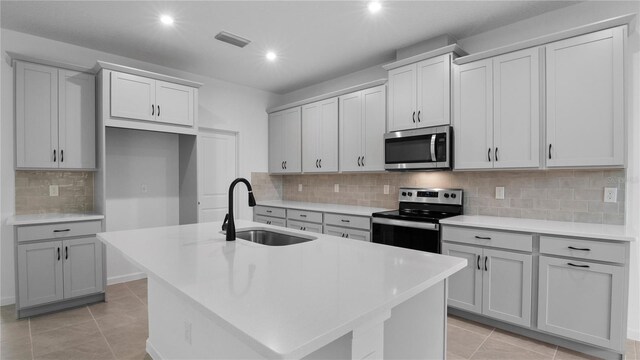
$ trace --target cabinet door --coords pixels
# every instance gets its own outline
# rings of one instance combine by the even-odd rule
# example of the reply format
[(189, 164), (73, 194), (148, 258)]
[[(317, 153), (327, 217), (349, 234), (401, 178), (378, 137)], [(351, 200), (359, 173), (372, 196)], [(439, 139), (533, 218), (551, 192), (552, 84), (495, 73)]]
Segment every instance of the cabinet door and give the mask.
[(371, 235), (369, 231), (365, 231), (352, 229), (345, 229), (346, 238), (350, 239), (363, 241), (370, 242), (370, 239)]
[(104, 291), (103, 280), (102, 255), (102, 243), (94, 237), (78, 238), (80, 239), (65, 240), (62, 242), (64, 258), (63, 264), (64, 284), (64, 297), (69, 298), (96, 293)]
[(116, 72), (111, 72), (111, 117), (117, 117), (153, 121), (157, 121), (157, 114), (155, 98), (156, 98), (156, 82), (155, 80), (139, 76)]
[(324, 101), (320, 104), (321, 110), (321, 117), (319, 129), (319, 132), (316, 136), (321, 140), (318, 144), (319, 170), (322, 172), (338, 172), (338, 98), (333, 98)]
[(442, 254), (452, 256), (459, 257), (467, 260), (467, 266), (449, 278), (448, 291), (448, 305), (454, 307), (478, 313), (482, 312), (482, 276), (483, 272), (481, 268), (482, 249), (478, 248), (446, 243), (442, 243)]
[(489, 249), (484, 249), (484, 257), (480, 265), (483, 270), (483, 287), (482, 314), (508, 322), (530, 327), (531, 318), (532, 256), (523, 254)]
[(190, 87), (162, 81), (156, 81), (156, 116), (158, 121), (171, 124), (183, 125), (193, 127), (194, 125), (194, 89)]
[(577, 166), (607, 166), (624, 164), (624, 148), (625, 140), (623, 132), (624, 107), (623, 88), (623, 27), (600, 31), (546, 45), (546, 87), (547, 131), (546, 162), (548, 167)]
[(389, 101), (388, 130), (392, 131), (415, 128), (416, 124), (416, 64), (412, 64), (391, 70), (388, 72), (389, 85)]
[(363, 150), (361, 162), (363, 171), (384, 171), (384, 142), (383, 138), (386, 127), (386, 87), (383, 85), (374, 88), (368, 89), (362, 91), (362, 105), (363, 121), (362, 132)]
[(63, 273), (61, 241), (48, 242), (20, 245), (17, 247), (18, 251), (18, 276), (19, 298), (18, 308), (23, 308), (55, 301), (63, 299)]
[(16, 62), (16, 96), (15, 100), (16, 108), (16, 168), (58, 168), (58, 163), (57, 151), (58, 147), (58, 72), (56, 68), (28, 63)]
[(492, 59), (480, 61), (461, 65), (454, 68), (454, 111), (455, 157), (454, 168), (459, 169), (480, 169), (493, 167), (493, 114), (492, 71)]
[(451, 54), (447, 54), (442, 56), (422, 61), (417, 64), (417, 110), (416, 119), (418, 127), (422, 127), (444, 125), (450, 125), (450, 78)]
[(284, 173), (284, 158), (283, 149), (284, 135), (283, 130), (284, 120), (283, 111), (269, 114), (268, 132), (269, 170), (270, 173)]
[(318, 163), (320, 156), (318, 149), (321, 138), (322, 106), (320, 102), (314, 103), (302, 106), (301, 114), (302, 118), (301, 123), (302, 121), (302, 172), (320, 172), (319, 165)]
[(330, 235), (338, 237), (344, 237), (346, 236), (345, 229), (338, 227), (330, 226), (326, 225), (328, 226), (324, 226), (324, 234)]
[(282, 152), (285, 163), (284, 173), (297, 173), (301, 172), (301, 108), (298, 107), (293, 109), (283, 111), (283, 126), (282, 130), (284, 146)]
[(538, 329), (595, 345), (622, 351), (625, 335), (622, 316), (625, 312), (623, 308), (624, 284), (624, 272), (621, 266), (606, 265), (588, 262), (540, 256), (539, 263)]
[(59, 167), (75, 169), (94, 169), (96, 164), (95, 99), (95, 77), (91, 74), (59, 69), (59, 85), (58, 89), (59, 99)]
[(533, 48), (500, 56), (493, 59), (493, 89), (494, 99), (493, 122), (494, 135), (493, 139), (494, 149), (494, 168), (515, 168), (540, 167), (540, 154), (539, 86), (539, 48)]
[(339, 134), (340, 140), (340, 170), (345, 172), (348, 171), (361, 171), (361, 164), (360, 160), (363, 155), (363, 134), (366, 130), (363, 124), (363, 106), (362, 97), (363, 91), (353, 93), (344, 95), (339, 98), (339, 116), (340, 130)]

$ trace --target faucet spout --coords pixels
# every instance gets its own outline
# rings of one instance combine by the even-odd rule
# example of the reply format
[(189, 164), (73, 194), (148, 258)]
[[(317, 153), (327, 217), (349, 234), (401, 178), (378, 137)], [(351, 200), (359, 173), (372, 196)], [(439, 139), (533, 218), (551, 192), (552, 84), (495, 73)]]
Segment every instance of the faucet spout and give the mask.
[(228, 197), (229, 201), (228, 206), (228, 213), (225, 217), (225, 219), (222, 226), (222, 230), (226, 230), (226, 241), (234, 241), (236, 237), (234, 218), (233, 211), (233, 191), (236, 185), (241, 182), (245, 184), (248, 190), (248, 205), (251, 207), (255, 206), (256, 204), (255, 198), (253, 194), (251, 185), (247, 179), (243, 178), (236, 178), (231, 184), (229, 188), (229, 193)]

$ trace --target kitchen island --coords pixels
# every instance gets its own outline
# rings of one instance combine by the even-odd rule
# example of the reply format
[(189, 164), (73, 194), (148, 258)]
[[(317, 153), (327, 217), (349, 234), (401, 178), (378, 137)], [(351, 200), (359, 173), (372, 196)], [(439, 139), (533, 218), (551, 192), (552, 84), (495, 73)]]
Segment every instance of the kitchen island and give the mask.
[[(148, 275), (149, 336), (146, 351), (155, 359), (173, 358), (210, 359), (285, 359), (444, 358), (446, 351), (446, 299), (447, 278), (467, 265), (464, 259), (317, 234), (315, 240), (287, 246), (268, 246), (240, 239), (228, 243), (220, 231), (221, 222), (206, 223), (104, 233), (98, 234), (98, 238), (121, 253)], [(236, 224), (237, 232), (250, 228), (260, 228), (308, 237), (308, 233), (240, 220)]]

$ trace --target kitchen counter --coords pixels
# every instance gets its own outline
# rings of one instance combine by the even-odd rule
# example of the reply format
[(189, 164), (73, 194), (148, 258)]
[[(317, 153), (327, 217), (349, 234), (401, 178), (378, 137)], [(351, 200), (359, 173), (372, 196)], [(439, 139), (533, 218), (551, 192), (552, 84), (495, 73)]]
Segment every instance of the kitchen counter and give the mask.
[(17, 215), (11, 217), (7, 219), (7, 225), (32, 225), (52, 223), (71, 222), (79, 221), (100, 220), (104, 219), (104, 215), (92, 213), (49, 213), (45, 214), (39, 214)]
[[(445, 349), (444, 334), (446, 320), (445, 279), (466, 266), (466, 260), (458, 258), (313, 233), (316, 240), (288, 246), (267, 246), (239, 239), (228, 243), (220, 231), (221, 222), (186, 225), (104, 233), (97, 234), (99, 239), (122, 253), (149, 276), (149, 337), (147, 348), (150, 354), (166, 358), (220, 358), (231, 357), (254, 358), (299, 358), (309, 355), (324, 358), (336, 353), (356, 357), (369, 347), (377, 347), (381, 358), (383, 342), (385, 355), (396, 350), (403, 357), (443, 357)], [(236, 221), (237, 230), (255, 227), (309, 237), (309, 233), (241, 220)], [(384, 336), (404, 327), (404, 322), (413, 329), (430, 330), (430, 337)], [(187, 347), (181, 336), (188, 331), (189, 343)]]
[(568, 222), (501, 217), (461, 215), (440, 220), (440, 224), (468, 227), (485, 228), (499, 230), (515, 231), (554, 235), (620, 241), (636, 241), (636, 236), (623, 225), (614, 225)]
[(256, 205), (293, 209), (324, 212), (329, 213), (348, 214), (362, 216), (371, 216), (372, 213), (391, 210), (392, 209), (359, 206), (322, 203), (314, 203), (280, 200), (270, 200), (266, 201), (261, 201)]

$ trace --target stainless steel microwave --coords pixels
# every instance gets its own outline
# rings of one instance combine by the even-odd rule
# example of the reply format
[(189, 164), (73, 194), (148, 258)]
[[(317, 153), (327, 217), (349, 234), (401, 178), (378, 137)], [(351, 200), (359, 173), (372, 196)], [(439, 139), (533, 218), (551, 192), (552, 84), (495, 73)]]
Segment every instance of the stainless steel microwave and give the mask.
[(384, 137), (385, 149), (385, 170), (450, 170), (453, 164), (452, 157), (452, 126), (439, 126), (424, 128), (398, 131), (386, 133)]

